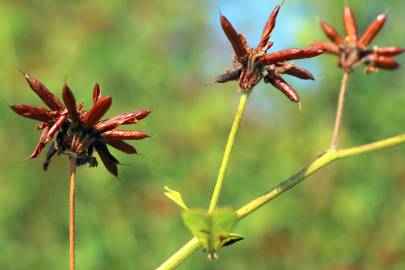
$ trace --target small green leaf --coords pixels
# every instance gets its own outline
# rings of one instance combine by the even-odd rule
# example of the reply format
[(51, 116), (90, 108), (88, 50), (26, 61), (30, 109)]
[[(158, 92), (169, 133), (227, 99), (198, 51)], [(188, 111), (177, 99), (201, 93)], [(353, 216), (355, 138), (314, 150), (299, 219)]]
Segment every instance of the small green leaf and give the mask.
[(174, 190), (169, 188), (170, 187), (165, 186), (164, 189), (165, 189), (164, 194), (167, 197), (177, 204), (179, 206), (185, 210), (189, 209), (188, 208), (184, 202), (182, 196), (180, 192)]
[(246, 239), (246, 237), (242, 235), (234, 233), (230, 233), (225, 239), (222, 239), (221, 243), (221, 247), (229, 246), (235, 244), (235, 243), (240, 241)]
[[(226, 208), (215, 210), (211, 215), (206, 212), (206, 210), (198, 209), (191, 209), (183, 212), (183, 220), (194, 236), (199, 240), (201, 244), (209, 253), (208, 258), (211, 259), (216, 259), (216, 251), (224, 245), (224, 243), (237, 239), (232, 236), (231, 232), (238, 221), (236, 213), (232, 209)], [(241, 237), (239, 237), (239, 241)]]

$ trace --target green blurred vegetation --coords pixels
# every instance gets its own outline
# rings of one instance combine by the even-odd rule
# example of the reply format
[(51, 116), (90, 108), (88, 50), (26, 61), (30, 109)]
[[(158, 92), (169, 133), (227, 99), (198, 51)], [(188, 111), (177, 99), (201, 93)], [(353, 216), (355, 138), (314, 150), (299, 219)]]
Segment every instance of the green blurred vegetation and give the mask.
[[(78, 173), (77, 246), (77, 269), (154, 269), (192, 236), (182, 223), (179, 208), (163, 196), (163, 187), (167, 185), (181, 192), (190, 206), (207, 207), (238, 98), (235, 83), (214, 86), (211, 79), (231, 65), (231, 49), (220, 29), (216, 7), (229, 16), (237, 28), (248, 33), (249, 43), (254, 42), (276, 1), (193, 1), (183, 0), (161, 1), (101, 1), (1, 0), (0, 5), (0, 91), (2, 102), (0, 106), (0, 269), (66, 269), (68, 264), (68, 183), (69, 165), (65, 157), (55, 158), (46, 174), (41, 168), (44, 155), (33, 161), (23, 160), (32, 150), (40, 134), (34, 130), (35, 123), (14, 114), (6, 104), (41, 104), (17, 70), (26, 70), (60, 95), (65, 76), (76, 96), (89, 107), (93, 83), (100, 83), (103, 93), (113, 95), (113, 105), (109, 114), (141, 108), (152, 108), (154, 112), (138, 127), (154, 137), (135, 143), (142, 156), (130, 156), (114, 152), (122, 164), (118, 181), (101, 166), (97, 169), (81, 168)], [(334, 163), (237, 225), (236, 231), (247, 236), (246, 240), (220, 251), (218, 261), (208, 262), (202, 252), (185, 262), (182, 269), (405, 269), (405, 147), (401, 146), (379, 152)], [(255, 89), (239, 134), (220, 202), (221, 206), (239, 207), (296, 171), (328, 146), (332, 130), (341, 72), (336, 67), (336, 58), (328, 56), (298, 62), (315, 71), (317, 82), (302, 82), (288, 78), (302, 96), (302, 111), (269, 85), (262, 85)], [(370, 142), (404, 132), (405, 76), (404, 69), (365, 76), (359, 69), (350, 80), (340, 145), (349, 146)], [(317, 39), (324, 39), (317, 22), (316, 15), (341, 29), (341, 14), (344, 1), (290, 0), (282, 7), (273, 39), (277, 48), (304, 46)], [(405, 8), (402, 0), (380, 1), (350, 0), (361, 29), (389, 6), (389, 20), (374, 44), (404, 46)]]

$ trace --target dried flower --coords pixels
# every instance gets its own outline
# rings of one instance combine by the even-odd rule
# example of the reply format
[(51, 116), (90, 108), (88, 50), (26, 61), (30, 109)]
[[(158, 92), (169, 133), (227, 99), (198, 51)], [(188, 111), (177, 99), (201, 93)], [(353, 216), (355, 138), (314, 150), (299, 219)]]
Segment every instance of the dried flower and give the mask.
[(24, 76), (32, 90), (38, 95), (47, 106), (49, 110), (43, 107), (34, 107), (27, 105), (14, 105), (10, 106), (13, 111), (22, 116), (39, 121), (37, 129), (43, 130), (38, 143), (33, 152), (28, 158), (30, 159), (35, 158), (39, 155), (48, 142), (52, 141), (47, 154), (46, 159), (43, 165), (44, 170), (47, 170), (51, 159), (55, 154), (63, 154), (68, 156), (75, 161), (77, 166), (83, 165), (88, 163), (90, 167), (97, 166), (97, 161), (93, 154), (93, 150), (96, 150), (105, 166), (113, 175), (117, 176), (118, 172), (117, 164), (119, 164), (118, 160), (109, 152), (107, 144), (123, 152), (130, 154), (137, 153), (136, 149), (131, 145), (123, 140), (139, 140), (148, 137), (145, 133), (138, 131), (120, 130), (116, 129), (119, 125), (133, 124), (148, 116), (151, 111), (143, 109), (121, 114), (107, 120), (101, 121), (100, 120), (110, 108), (112, 100), (110, 96), (101, 97), (100, 89), (98, 84), (95, 85), (93, 92), (93, 107), (88, 111), (84, 110), (81, 103), (76, 105), (75, 97), (65, 82), (62, 92), (63, 103), (50, 92), (42, 83), (26, 74)]
[(343, 19), (346, 36), (344, 38), (340, 36), (336, 29), (324, 22), (320, 22), (320, 26), (331, 42), (321, 41), (316, 42), (312, 45), (324, 47), (329, 53), (334, 54), (340, 57), (339, 66), (343, 68), (346, 72), (350, 72), (359, 65), (364, 64), (368, 66), (364, 69), (366, 74), (378, 71), (379, 68), (386, 69), (396, 69), (400, 66), (393, 56), (403, 53), (404, 49), (396, 47), (391, 47), (377, 48), (379, 47), (368, 48), (369, 45), (381, 30), (387, 18), (387, 13), (380, 14), (368, 27), (362, 36), (359, 39), (355, 18), (350, 7), (346, 5), (344, 9)]
[(277, 5), (272, 12), (263, 30), (262, 35), (257, 48), (253, 48), (249, 47), (243, 34), (237, 32), (225, 16), (221, 15), (220, 18), (221, 25), (234, 50), (234, 54), (233, 68), (227, 70), (225, 74), (218, 76), (214, 82), (223, 83), (234, 80), (238, 80), (241, 91), (246, 92), (250, 92), (257, 83), (263, 78), (265, 83), (270, 83), (288, 97), (292, 102), (299, 102), (299, 97), (295, 90), (281, 77), (282, 73), (306, 80), (315, 78), (309, 71), (288, 62), (290, 60), (308, 58), (317, 56), (321, 54), (326, 50), (322, 47), (316, 46), (312, 46), (302, 49), (288, 49), (272, 53), (267, 53), (268, 49), (274, 44), (269, 39), (275, 27), (276, 19), (281, 6)]

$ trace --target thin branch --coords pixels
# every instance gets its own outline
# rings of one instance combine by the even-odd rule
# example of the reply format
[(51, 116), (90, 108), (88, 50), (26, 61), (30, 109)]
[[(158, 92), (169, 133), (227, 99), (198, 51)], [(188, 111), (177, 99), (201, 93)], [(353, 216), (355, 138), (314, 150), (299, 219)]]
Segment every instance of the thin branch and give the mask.
[(349, 77), (349, 73), (345, 72), (342, 79), (337, 109), (335, 123), (334, 131), (332, 137), (331, 145), (331, 149), (336, 149), (337, 147), (338, 140), (340, 129), (341, 124), (343, 116), (343, 111), (345, 94), (346, 92), (348, 79)]
[(180, 249), (175, 253), (160, 266), (155, 270), (163, 270), (174, 269), (185, 260), (189, 257), (195, 252), (197, 251), (200, 246), (200, 244), (197, 238), (195, 237), (194, 237)]
[(71, 172), (70, 181), (69, 202), (69, 234), (70, 256), (70, 270), (74, 270), (75, 268), (75, 207), (76, 185), (76, 162), (72, 157), (71, 160)]
[[(311, 163), (286, 180), (277, 185), (263, 195), (251, 201), (237, 210), (236, 212), (239, 218), (242, 219), (249, 215), (273, 199), (284, 193), (308, 177), (333, 161), (379, 150), (405, 143), (405, 134), (400, 135), (360, 146), (345, 149), (337, 150), (332, 149), (321, 155)], [(193, 239), (180, 249), (158, 268), (160, 270), (167, 270), (174, 269), (197, 250), (201, 246), (194, 237)]]
[(229, 135), (221, 164), (213, 193), (208, 212), (211, 213), (214, 211), (217, 205), (220, 194), (223, 184), (225, 174), (228, 167), (232, 149), (234, 144), (236, 135), (241, 122), (242, 117), (246, 107), (247, 102), (249, 98), (249, 93), (243, 93), (240, 98), (239, 106), (238, 106), (231, 129)]

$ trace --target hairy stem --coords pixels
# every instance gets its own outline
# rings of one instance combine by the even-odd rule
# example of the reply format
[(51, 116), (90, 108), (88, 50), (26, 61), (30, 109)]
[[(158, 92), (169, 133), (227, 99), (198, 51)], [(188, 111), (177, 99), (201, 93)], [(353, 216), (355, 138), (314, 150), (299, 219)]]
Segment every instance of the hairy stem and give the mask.
[(240, 98), (239, 106), (238, 107), (234, 119), (229, 135), (222, 160), (217, 178), (214, 190), (212, 196), (208, 212), (211, 213), (214, 211), (217, 205), (220, 194), (223, 184), (224, 178), (229, 162), (231, 154), (232, 149), (235, 141), (236, 134), (240, 125), (247, 102), (249, 97), (249, 93), (243, 93)]
[[(366, 153), (371, 152), (405, 143), (405, 133), (403, 134), (386, 139), (359, 146), (340, 150), (331, 149), (321, 155), (308, 165), (289, 178), (277, 185), (261, 196), (251, 201), (237, 210), (236, 212), (239, 218), (242, 219), (251, 214), (262, 206), (290, 189), (311, 175), (330, 163), (336, 160), (355, 156)], [(197, 239), (195, 237), (180, 249), (158, 268), (160, 270), (167, 270), (174, 269), (197, 250), (200, 246)]]
[(337, 147), (338, 140), (340, 129), (341, 124), (343, 116), (343, 111), (345, 94), (346, 92), (348, 79), (349, 77), (349, 73), (345, 72), (342, 79), (337, 109), (335, 123), (334, 131), (332, 137), (331, 145), (331, 149), (336, 149)]
[(69, 234), (70, 256), (70, 270), (74, 270), (75, 268), (75, 207), (76, 185), (76, 161), (73, 159), (71, 159), (71, 171), (70, 182), (69, 203)]

